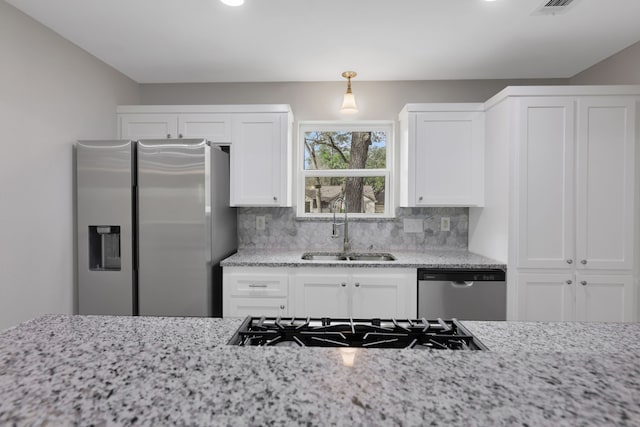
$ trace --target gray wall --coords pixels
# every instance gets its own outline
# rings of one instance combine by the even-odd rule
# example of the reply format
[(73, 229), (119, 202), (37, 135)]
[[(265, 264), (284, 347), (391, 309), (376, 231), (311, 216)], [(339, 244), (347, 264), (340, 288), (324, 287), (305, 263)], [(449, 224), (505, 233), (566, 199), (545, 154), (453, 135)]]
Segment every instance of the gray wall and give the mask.
[(139, 103), (139, 85), (26, 16), (5, 2), (0, 0), (0, 51), (2, 58), (0, 69), (0, 126), (2, 130), (0, 168), (0, 330), (45, 313), (72, 313), (74, 304), (73, 184), (72, 149), (75, 140), (85, 138), (114, 138), (116, 133), (115, 110), (117, 104)]
[(346, 86), (346, 82), (308, 82), (271, 83), (207, 83), (185, 84), (141, 84), (141, 103), (153, 105), (174, 104), (262, 104), (276, 103), (290, 104), (297, 120), (342, 120), (346, 119), (363, 120), (396, 120), (398, 113), (406, 103), (433, 102), (484, 102), (505, 87), (511, 85), (569, 84), (567, 79), (500, 80), (436, 81), (411, 81), (365, 82), (355, 79), (351, 84), (360, 111), (356, 114), (346, 117), (338, 112)]
[(576, 75), (570, 79), (571, 84), (578, 85), (619, 84), (640, 84), (640, 41), (634, 44)]

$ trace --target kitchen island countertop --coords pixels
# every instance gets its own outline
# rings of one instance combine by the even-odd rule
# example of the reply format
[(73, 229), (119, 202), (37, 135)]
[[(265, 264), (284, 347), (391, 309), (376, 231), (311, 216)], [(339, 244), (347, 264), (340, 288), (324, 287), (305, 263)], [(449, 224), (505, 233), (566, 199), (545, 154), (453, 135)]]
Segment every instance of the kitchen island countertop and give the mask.
[(258, 347), (238, 347), (225, 345), (243, 319), (171, 318), (46, 315), (0, 333), (0, 425), (198, 425), (467, 425), (543, 425), (640, 425), (640, 324), (533, 323), (527, 322), (463, 322), (491, 351), (475, 351)]
[(389, 252), (397, 258), (393, 261), (319, 261), (303, 260), (302, 256), (305, 251), (298, 250), (294, 251), (272, 249), (266, 250), (250, 249), (244, 249), (222, 261), (221, 266), (226, 267), (247, 267), (251, 266), (270, 267), (336, 267), (367, 268), (372, 267), (423, 268), (499, 269), (506, 270), (506, 264), (465, 250), (433, 250), (422, 252), (398, 251), (353, 251), (357, 253), (364, 252)]

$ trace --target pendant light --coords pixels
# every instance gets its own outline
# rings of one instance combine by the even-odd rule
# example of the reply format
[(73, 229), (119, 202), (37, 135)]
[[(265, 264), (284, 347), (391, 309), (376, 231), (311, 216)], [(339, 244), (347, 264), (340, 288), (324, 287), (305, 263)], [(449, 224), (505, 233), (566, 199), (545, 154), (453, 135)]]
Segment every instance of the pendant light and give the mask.
[(344, 96), (343, 102), (340, 111), (343, 113), (357, 113), (358, 111), (355, 101), (355, 98), (352, 92), (351, 87), (351, 78), (356, 77), (357, 73), (353, 71), (344, 71), (341, 75), (348, 80), (347, 90)]

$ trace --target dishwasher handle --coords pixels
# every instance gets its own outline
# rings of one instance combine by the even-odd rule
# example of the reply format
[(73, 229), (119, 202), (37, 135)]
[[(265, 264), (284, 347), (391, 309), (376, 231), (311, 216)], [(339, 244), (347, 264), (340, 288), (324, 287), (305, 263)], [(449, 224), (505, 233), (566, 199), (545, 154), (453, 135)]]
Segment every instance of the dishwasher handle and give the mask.
[(450, 281), (450, 286), (454, 287), (455, 288), (469, 288), (473, 286), (474, 285), (474, 281)]

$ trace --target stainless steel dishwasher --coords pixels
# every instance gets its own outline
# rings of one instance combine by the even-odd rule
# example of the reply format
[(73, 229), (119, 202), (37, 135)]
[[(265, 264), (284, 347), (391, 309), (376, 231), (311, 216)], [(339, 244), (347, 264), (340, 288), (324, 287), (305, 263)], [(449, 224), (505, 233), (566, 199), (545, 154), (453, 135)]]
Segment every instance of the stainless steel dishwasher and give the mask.
[(448, 319), (454, 318), (462, 320), (506, 320), (506, 273), (501, 270), (466, 270), (418, 269), (418, 318), (433, 319), (437, 318)]

